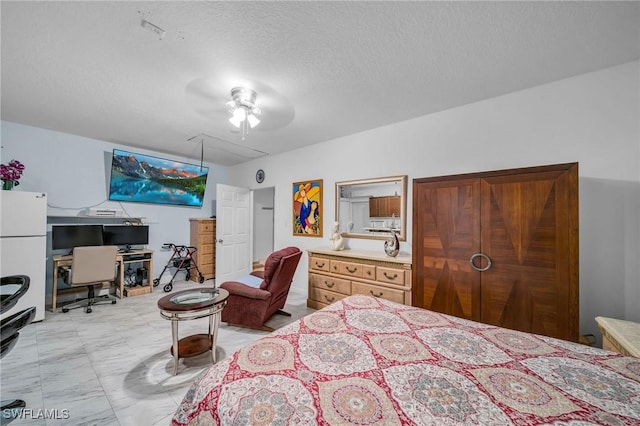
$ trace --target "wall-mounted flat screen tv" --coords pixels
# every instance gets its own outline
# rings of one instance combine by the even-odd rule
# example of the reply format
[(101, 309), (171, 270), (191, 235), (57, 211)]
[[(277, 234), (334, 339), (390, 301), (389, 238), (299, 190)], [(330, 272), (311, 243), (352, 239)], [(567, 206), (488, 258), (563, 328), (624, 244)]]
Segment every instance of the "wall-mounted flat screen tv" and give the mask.
[(193, 206), (202, 207), (208, 172), (208, 167), (201, 166), (114, 149), (113, 153), (109, 189), (109, 200), (116, 201), (151, 203)]

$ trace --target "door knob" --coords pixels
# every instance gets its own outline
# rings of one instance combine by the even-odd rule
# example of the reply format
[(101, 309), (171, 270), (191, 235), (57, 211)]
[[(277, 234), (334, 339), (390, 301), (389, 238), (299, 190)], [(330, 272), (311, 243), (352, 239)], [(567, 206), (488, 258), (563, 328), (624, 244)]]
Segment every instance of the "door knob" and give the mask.
[(220, 239), (219, 238), (218, 243), (223, 243), (223, 241), (224, 240)]

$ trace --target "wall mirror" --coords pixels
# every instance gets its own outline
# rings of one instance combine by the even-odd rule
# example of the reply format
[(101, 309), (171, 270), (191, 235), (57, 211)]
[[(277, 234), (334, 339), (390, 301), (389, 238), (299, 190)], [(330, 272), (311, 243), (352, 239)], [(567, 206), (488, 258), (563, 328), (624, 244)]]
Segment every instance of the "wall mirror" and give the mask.
[(376, 239), (387, 239), (392, 231), (396, 233), (400, 241), (406, 241), (406, 211), (407, 175), (389, 177), (336, 182), (336, 219), (340, 225), (340, 231), (344, 237), (353, 238)]

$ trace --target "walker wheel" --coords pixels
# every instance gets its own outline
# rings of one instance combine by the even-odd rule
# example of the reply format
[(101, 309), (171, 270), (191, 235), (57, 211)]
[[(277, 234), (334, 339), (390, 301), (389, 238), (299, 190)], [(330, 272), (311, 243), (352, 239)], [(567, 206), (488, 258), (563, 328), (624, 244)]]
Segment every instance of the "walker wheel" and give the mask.
[(65, 308), (63, 308), (62, 311), (64, 313), (68, 313), (69, 311), (69, 309)]
[(185, 281), (189, 281), (191, 277), (190, 273), (191, 272), (187, 271), (185, 277)]
[(112, 304), (116, 304), (117, 301), (116, 300), (112, 300), (111, 303)]
[(171, 291), (173, 286), (171, 285), (173, 284), (169, 283), (165, 285), (163, 289), (164, 289), (164, 292), (169, 292)]
[(153, 280), (153, 286), (156, 287), (159, 285), (159, 281), (160, 282), (158, 278), (154, 279)]
[(201, 274), (200, 273), (199, 279), (199, 283), (202, 283), (200, 284), (204, 283), (205, 279), (203, 275)]
[(89, 306), (86, 310), (86, 313), (91, 313), (92, 311), (92, 310)]

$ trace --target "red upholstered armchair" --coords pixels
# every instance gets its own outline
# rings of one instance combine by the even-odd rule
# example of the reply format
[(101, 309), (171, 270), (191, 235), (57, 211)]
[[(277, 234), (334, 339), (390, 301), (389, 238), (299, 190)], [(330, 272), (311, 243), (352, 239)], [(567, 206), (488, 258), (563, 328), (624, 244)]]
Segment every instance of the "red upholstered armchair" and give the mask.
[(284, 307), (294, 274), (302, 254), (301, 250), (296, 247), (288, 247), (271, 253), (265, 262), (263, 271), (254, 271), (250, 275), (263, 281), (256, 280), (258, 287), (251, 286), (239, 281), (228, 281), (219, 285), (230, 293), (226, 306), (223, 310), (221, 320), (230, 324), (269, 331), (274, 329), (263, 324), (274, 314), (277, 313), (289, 316), (291, 315), (281, 310)]

